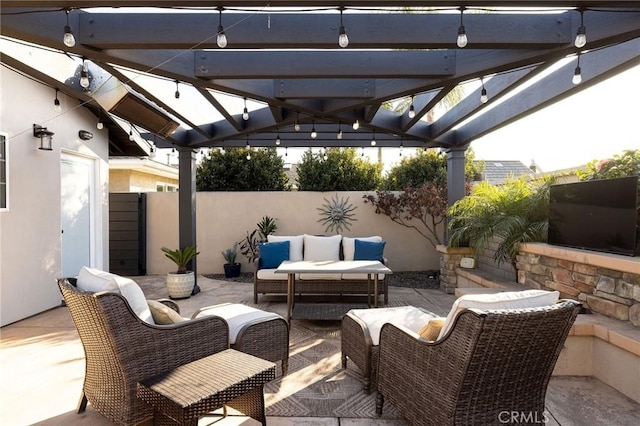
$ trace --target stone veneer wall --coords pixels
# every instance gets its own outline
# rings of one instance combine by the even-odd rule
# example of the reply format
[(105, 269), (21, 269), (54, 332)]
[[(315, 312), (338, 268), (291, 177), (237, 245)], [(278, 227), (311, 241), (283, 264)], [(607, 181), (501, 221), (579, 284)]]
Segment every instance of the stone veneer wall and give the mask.
[(500, 241), (494, 237), (487, 246), (477, 252), (476, 256), (477, 268), (503, 280), (515, 282), (517, 276), (516, 272), (510, 262), (503, 262), (499, 265), (493, 260)]
[(474, 249), (466, 247), (460, 247), (450, 248), (443, 245), (437, 245), (436, 250), (441, 253), (440, 262), (440, 289), (449, 294), (453, 294), (457, 288), (458, 278), (456, 274), (456, 268), (460, 266), (460, 260), (464, 257), (475, 257), (475, 253)]
[(635, 326), (640, 327), (640, 257), (631, 257), (560, 247), (539, 243), (522, 245), (517, 264), (519, 283), (533, 288), (553, 290), (559, 290), (561, 297), (576, 299), (582, 302), (586, 308), (609, 317), (624, 321), (630, 321)]

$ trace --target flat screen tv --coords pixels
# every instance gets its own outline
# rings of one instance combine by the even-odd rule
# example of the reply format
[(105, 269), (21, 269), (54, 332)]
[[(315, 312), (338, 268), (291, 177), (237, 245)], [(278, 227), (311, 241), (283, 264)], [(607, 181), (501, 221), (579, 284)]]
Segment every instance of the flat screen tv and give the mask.
[(565, 184), (553, 185), (550, 189), (548, 239), (549, 244), (634, 256), (640, 255), (640, 216), (638, 208), (638, 175), (623, 178), (596, 180)]

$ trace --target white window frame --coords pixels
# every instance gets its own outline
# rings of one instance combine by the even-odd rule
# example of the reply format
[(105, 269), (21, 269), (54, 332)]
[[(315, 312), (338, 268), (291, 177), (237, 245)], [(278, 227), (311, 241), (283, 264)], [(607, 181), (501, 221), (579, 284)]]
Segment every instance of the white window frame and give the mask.
[(9, 153), (9, 138), (8, 133), (4, 132), (0, 132), (0, 138), (4, 138), (4, 158), (0, 158), (0, 161), (3, 161), (5, 164), (5, 179), (4, 183), (5, 189), (5, 207), (0, 207), (0, 212), (9, 211), (9, 187), (10, 189), (9, 182), (9, 159), (8, 161)]

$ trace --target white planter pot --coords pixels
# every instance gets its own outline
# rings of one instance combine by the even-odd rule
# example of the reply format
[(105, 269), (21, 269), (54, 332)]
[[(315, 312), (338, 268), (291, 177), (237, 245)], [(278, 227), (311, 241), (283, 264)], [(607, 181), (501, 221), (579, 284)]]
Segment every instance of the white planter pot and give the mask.
[(170, 298), (175, 299), (181, 299), (190, 297), (194, 288), (195, 280), (194, 272), (189, 272), (185, 274), (169, 273), (168, 272), (166, 282), (167, 288)]

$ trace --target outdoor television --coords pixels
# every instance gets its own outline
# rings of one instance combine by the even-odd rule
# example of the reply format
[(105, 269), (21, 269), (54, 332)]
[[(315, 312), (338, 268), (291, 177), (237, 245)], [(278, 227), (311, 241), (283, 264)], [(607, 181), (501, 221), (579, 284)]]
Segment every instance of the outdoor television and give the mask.
[(632, 256), (640, 255), (640, 216), (638, 208), (638, 175), (623, 178), (596, 180), (565, 184), (553, 185), (550, 189), (548, 239), (549, 244), (599, 251)]

